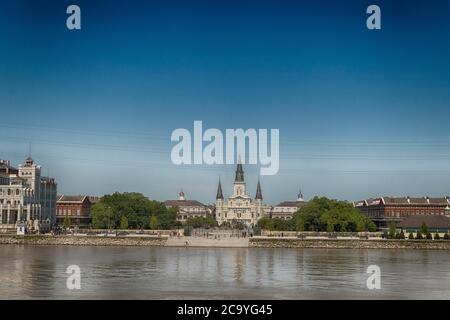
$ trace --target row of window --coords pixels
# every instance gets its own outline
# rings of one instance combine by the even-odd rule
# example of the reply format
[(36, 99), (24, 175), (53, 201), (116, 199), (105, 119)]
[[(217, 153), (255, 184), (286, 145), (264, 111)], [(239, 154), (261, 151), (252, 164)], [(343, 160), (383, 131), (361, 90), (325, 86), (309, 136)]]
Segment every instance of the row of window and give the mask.
[(65, 214), (71, 215), (72, 213), (78, 215), (80, 215), (81, 212), (80, 209), (73, 210), (69, 209), (59, 209), (58, 212), (59, 215), (67, 215)]
[(410, 212), (387, 212), (386, 215), (388, 217), (399, 217), (415, 215), (444, 215), (444, 211), (438, 212), (433, 212), (416, 210), (414, 213), (414, 211)]
[[(242, 213), (240, 212), (234, 212), (237, 218), (241, 218), (242, 217)], [(227, 213), (224, 213), (224, 218), (227, 218)], [(251, 215), (251, 218), (255, 218), (253, 217), (255, 216), (253, 212)], [(256, 217), (258, 218), (261, 216), (258, 214), (256, 214)], [(221, 216), (220, 212), (218, 215), (219, 219)]]

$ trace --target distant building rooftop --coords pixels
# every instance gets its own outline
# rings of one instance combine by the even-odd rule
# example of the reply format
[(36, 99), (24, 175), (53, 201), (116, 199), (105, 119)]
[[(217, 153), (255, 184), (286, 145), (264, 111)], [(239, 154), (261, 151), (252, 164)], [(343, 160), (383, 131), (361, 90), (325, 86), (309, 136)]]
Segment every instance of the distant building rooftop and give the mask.
[(88, 202), (89, 200), (88, 196), (78, 195), (62, 195), (58, 197), (57, 203), (82, 203), (87, 200)]
[(196, 200), (166, 200), (164, 203), (166, 207), (174, 207), (179, 206), (177, 207), (185, 206), (183, 207), (192, 206), (206, 206), (200, 202)]
[(296, 201), (285, 201), (276, 205), (276, 207), (295, 207), (299, 208), (307, 204), (306, 202)]
[(423, 206), (432, 205), (445, 206), (450, 204), (450, 201), (448, 197), (411, 197), (405, 196), (407, 197), (389, 197), (371, 198), (364, 200), (357, 201), (353, 202), (355, 207), (369, 206), (384, 205), (394, 205), (409, 206), (407, 205), (416, 206)]

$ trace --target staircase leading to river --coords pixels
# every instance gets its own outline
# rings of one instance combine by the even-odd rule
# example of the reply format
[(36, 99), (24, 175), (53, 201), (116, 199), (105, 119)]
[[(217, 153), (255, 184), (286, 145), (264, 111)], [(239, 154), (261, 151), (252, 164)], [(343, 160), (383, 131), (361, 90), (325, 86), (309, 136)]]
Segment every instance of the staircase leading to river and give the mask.
[(249, 247), (249, 238), (244, 238), (230, 237), (217, 239), (211, 238), (182, 236), (184, 237), (169, 237), (166, 243), (166, 246), (181, 247)]

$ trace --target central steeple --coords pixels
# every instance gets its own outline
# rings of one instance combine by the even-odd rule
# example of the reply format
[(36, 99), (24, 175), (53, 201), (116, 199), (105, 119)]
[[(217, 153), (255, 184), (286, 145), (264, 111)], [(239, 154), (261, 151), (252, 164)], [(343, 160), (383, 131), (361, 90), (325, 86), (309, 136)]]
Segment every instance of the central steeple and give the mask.
[(241, 158), (239, 157), (237, 165), (236, 173), (235, 178), (235, 182), (244, 182), (244, 173), (241, 161)]
[(222, 190), (220, 178), (219, 181), (217, 191), (216, 199), (220, 199), (222, 200), (224, 199)]

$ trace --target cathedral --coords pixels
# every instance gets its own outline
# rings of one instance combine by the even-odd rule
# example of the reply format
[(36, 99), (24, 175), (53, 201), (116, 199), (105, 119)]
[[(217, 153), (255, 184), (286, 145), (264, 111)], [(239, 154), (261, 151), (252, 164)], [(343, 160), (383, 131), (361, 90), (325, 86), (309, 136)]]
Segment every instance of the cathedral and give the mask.
[(220, 179), (218, 186), (216, 200), (216, 219), (219, 225), (226, 223), (234, 224), (237, 223), (242, 223), (248, 227), (252, 227), (256, 225), (259, 219), (270, 214), (270, 206), (263, 205), (262, 201), (263, 199), (261, 189), (260, 181), (258, 181), (255, 198), (253, 200), (246, 192), (246, 184), (244, 178), (244, 173), (242, 164), (238, 161), (233, 189), (233, 194), (225, 200), (224, 199)]

